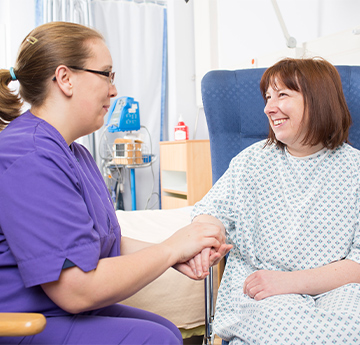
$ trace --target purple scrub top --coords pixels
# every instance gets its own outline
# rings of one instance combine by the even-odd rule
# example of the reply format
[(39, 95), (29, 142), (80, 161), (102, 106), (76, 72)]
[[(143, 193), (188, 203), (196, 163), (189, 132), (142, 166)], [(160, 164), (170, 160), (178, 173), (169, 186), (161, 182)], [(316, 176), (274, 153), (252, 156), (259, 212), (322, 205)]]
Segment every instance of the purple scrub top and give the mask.
[(89, 152), (81, 145), (74, 143), (69, 147), (58, 131), (48, 123), (27, 111), (8, 125), (0, 134), (0, 311), (42, 312), (47, 316), (68, 315), (48, 298), (39, 285), (45, 283), (58, 280), (65, 261), (69, 260), (85, 272), (96, 269), (99, 259), (120, 255), (120, 229), (109, 193), (99, 170)]

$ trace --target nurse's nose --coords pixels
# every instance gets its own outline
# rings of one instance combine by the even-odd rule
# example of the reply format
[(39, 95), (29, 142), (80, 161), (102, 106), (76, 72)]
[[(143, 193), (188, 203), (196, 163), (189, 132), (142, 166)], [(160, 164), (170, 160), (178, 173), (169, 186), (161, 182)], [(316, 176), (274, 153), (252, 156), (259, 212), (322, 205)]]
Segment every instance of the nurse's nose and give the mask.
[(116, 88), (115, 84), (109, 84), (111, 85), (109, 89), (109, 94), (110, 98), (116, 97), (118, 93)]

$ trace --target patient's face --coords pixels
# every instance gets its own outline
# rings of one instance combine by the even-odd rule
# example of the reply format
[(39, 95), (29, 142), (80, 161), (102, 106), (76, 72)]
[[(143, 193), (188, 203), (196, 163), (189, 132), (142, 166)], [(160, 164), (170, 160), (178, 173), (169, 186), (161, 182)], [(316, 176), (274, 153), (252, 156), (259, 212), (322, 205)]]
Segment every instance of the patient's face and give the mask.
[(301, 92), (289, 89), (279, 80), (275, 80), (274, 85), (270, 85), (266, 93), (266, 105), (264, 111), (268, 118), (271, 127), (274, 132), (276, 139), (286, 145), (290, 153), (296, 154), (300, 152), (305, 152), (307, 148), (302, 145), (302, 141), (306, 133), (307, 128), (305, 118), (304, 98)]

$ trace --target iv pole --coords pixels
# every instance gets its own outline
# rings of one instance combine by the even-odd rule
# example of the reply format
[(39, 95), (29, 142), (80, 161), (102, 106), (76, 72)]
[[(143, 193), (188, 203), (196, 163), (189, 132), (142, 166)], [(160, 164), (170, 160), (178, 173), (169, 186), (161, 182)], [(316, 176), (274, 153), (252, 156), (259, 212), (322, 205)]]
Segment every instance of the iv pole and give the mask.
[(295, 38), (289, 35), (289, 34), (283, 19), (279, 8), (276, 0), (271, 0), (275, 11), (277, 16), (286, 40), (286, 44), (288, 48), (295, 48), (297, 43)]

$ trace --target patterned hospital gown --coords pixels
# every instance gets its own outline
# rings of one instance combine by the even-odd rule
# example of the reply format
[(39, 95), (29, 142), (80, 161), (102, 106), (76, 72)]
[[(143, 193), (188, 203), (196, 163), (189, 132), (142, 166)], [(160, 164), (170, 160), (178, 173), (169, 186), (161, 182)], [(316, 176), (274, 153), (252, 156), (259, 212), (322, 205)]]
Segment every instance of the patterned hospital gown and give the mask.
[(269, 297), (257, 302), (243, 293), (243, 284), (247, 276), (259, 269), (289, 271), (311, 269), (345, 258), (360, 262), (359, 193), (360, 152), (346, 144), (334, 150), (324, 149), (310, 156), (297, 158), (274, 146), (264, 148), (264, 140), (246, 149), (233, 159), (228, 169), (205, 197), (194, 208), (193, 215), (210, 214), (221, 220), (226, 229), (228, 239), (234, 246), (227, 262), (217, 301), (214, 327), (216, 334), (233, 344), (360, 344), (360, 284), (350, 284), (317, 296), (289, 294)]

